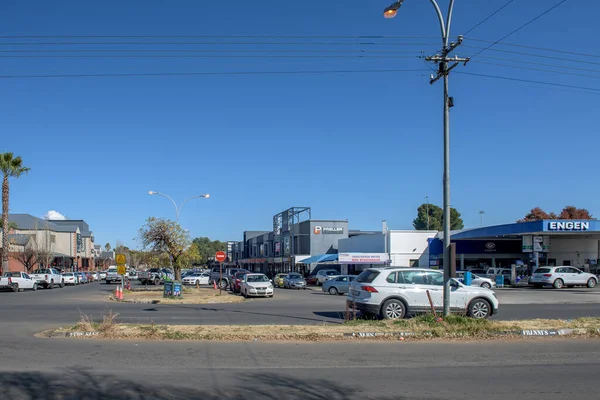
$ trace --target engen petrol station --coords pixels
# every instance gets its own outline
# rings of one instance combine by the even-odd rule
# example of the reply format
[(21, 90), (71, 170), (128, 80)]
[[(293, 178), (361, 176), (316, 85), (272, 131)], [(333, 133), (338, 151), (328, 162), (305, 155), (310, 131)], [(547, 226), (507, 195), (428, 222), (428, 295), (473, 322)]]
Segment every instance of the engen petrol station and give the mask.
[[(528, 275), (539, 266), (573, 266), (592, 273), (598, 273), (598, 260), (600, 256), (600, 220), (541, 220), (455, 231), (451, 232), (451, 257), (453, 269), (462, 270), (515, 267), (525, 270)], [(429, 240), (429, 262), (431, 268), (441, 268), (443, 257), (442, 233)]]

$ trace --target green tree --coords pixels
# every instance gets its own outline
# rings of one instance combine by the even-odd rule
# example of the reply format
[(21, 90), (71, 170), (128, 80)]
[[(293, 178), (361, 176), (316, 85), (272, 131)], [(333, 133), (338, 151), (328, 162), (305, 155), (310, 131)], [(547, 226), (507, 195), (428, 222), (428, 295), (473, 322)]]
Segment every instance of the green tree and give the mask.
[(146, 223), (139, 231), (140, 238), (144, 249), (149, 248), (155, 253), (168, 255), (174, 270), (176, 280), (181, 280), (181, 275), (182, 257), (191, 244), (189, 234), (176, 222), (165, 219), (151, 217), (147, 219)]
[(105, 247), (105, 251), (108, 252), (111, 250), (111, 244), (107, 242), (104, 247)]
[(2, 191), (2, 231), (3, 235), (2, 240), (2, 272), (8, 271), (9, 253), (8, 248), (9, 220), (8, 222), (9, 208), (9, 178), (18, 178), (23, 174), (29, 172), (31, 168), (24, 167), (21, 157), (14, 157), (13, 153), (9, 152), (0, 154), (0, 170), (3, 174)]
[[(425, 203), (419, 206), (417, 210), (418, 215), (413, 221), (413, 225), (416, 230), (432, 230), (443, 231), (443, 209), (437, 205)], [(450, 214), (451, 230), (459, 230), (464, 228), (464, 224), (460, 213), (454, 208), (450, 208)]]
[(206, 237), (201, 237), (193, 239), (193, 243), (198, 247), (198, 251), (199, 257), (197, 262), (201, 264), (207, 264), (209, 260), (214, 259), (216, 252), (221, 251), (227, 251), (227, 243), (216, 240), (217, 241), (212, 241)]

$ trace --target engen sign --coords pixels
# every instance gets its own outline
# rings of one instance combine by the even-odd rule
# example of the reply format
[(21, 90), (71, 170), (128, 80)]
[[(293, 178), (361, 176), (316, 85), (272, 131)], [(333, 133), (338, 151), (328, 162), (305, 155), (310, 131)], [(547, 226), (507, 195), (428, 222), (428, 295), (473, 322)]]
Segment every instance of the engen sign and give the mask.
[(548, 223), (548, 231), (586, 231), (590, 229), (590, 222), (574, 221), (567, 221), (563, 222), (559, 221), (552, 221)]

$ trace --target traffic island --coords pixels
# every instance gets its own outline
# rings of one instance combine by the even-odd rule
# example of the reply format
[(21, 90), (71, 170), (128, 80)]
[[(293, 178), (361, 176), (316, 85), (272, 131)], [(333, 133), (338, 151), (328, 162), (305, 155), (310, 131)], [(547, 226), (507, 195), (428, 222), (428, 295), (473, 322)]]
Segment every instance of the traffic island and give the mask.
[[(351, 321), (343, 324), (327, 325), (212, 325), (192, 326), (188, 325), (120, 324), (113, 317), (110, 324), (90, 324), (83, 321), (74, 325), (41, 333), (40, 337), (71, 337), (81, 339), (164, 340), (225, 341), (307, 341), (390, 340), (413, 341), (422, 340), (487, 340), (529, 337), (575, 336), (585, 338), (600, 338), (600, 318), (581, 318), (570, 320), (545, 320), (499, 321), (477, 320), (461, 316), (451, 316), (442, 321), (429, 315), (425, 315), (406, 320), (394, 321)], [(98, 334), (74, 334), (74, 332), (93, 332)]]
[(119, 302), (137, 303), (152, 304), (210, 304), (233, 303), (237, 303), (245, 301), (244, 297), (225, 291), (220, 292), (211, 288), (204, 288), (184, 287), (181, 292), (181, 296), (172, 296), (164, 297), (164, 290), (150, 290), (146, 291), (142, 290), (137, 290), (133, 291), (127, 290), (123, 290), (123, 299), (119, 299), (112, 294), (108, 299)]

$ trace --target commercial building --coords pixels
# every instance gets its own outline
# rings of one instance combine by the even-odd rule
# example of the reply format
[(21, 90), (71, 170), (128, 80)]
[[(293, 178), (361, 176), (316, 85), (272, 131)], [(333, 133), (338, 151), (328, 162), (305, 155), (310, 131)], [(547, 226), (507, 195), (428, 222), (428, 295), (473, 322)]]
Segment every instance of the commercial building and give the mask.
[[(594, 272), (598, 270), (598, 260), (600, 256), (600, 221), (594, 220), (541, 220), (528, 222), (485, 227), (452, 232), (451, 245), (453, 267), (460, 269), (486, 268), (490, 267), (509, 268), (513, 265), (522, 266), (529, 274), (540, 265), (557, 266), (573, 266)], [(436, 238), (430, 240), (429, 260), (432, 268), (442, 267), (443, 237), (440, 233)]]
[(10, 245), (9, 270), (19, 271), (25, 268), (21, 256), (24, 252), (35, 253), (35, 267), (42, 266), (50, 266), (67, 270), (88, 270), (94, 268), (94, 237), (87, 223), (82, 220), (46, 220), (27, 214), (9, 214), (9, 222), (14, 224), (16, 228), (12, 229), (9, 239)]

